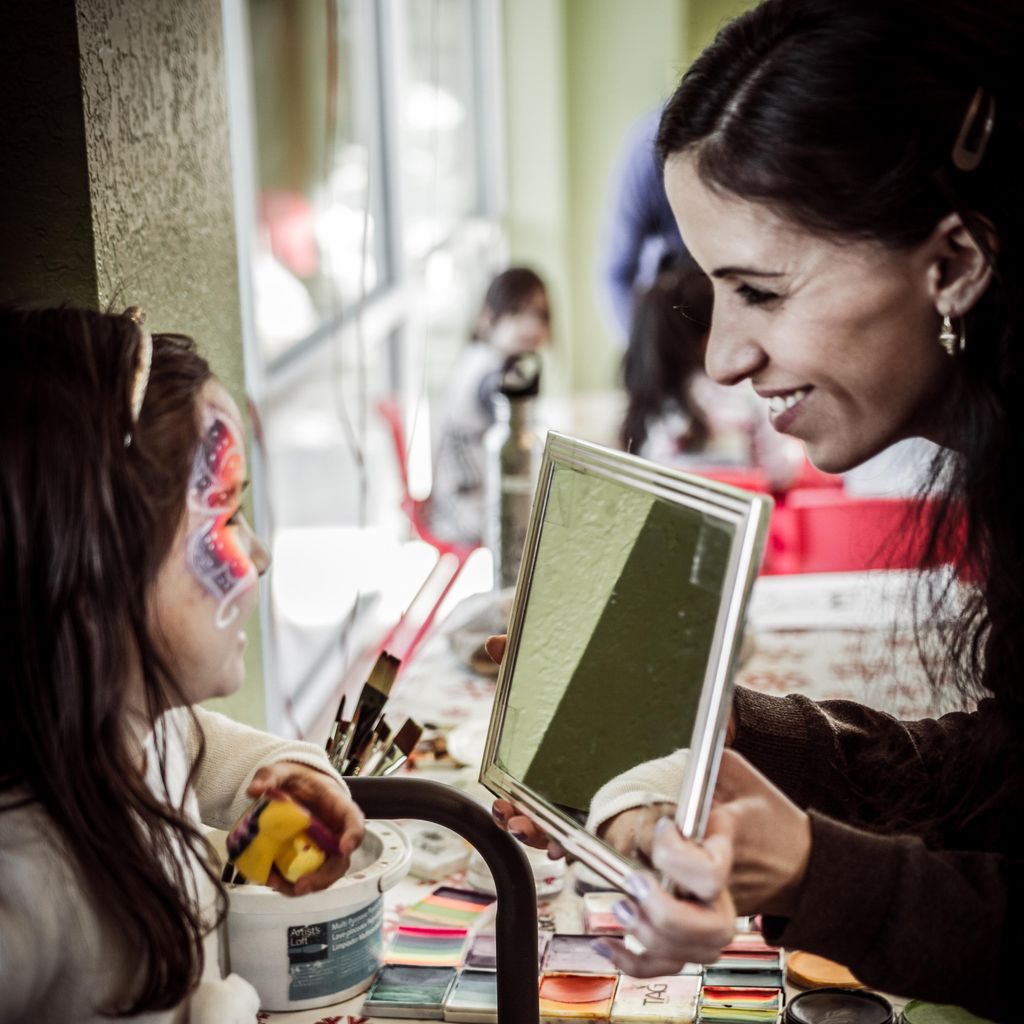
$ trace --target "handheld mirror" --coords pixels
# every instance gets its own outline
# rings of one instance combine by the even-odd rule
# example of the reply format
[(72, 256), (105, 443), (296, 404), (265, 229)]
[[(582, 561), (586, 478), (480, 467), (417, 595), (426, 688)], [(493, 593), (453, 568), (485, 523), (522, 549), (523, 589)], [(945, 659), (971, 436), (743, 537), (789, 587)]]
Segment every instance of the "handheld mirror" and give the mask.
[(741, 639), (745, 608), (761, 556), (772, 500), (553, 432), (548, 435), (509, 624), (508, 646), (501, 666), (480, 777), (490, 791), (513, 802), (570, 852), (617, 887), (637, 865), (584, 828), (592, 799), (601, 787), (641, 764), (688, 747), (690, 752), (678, 797), (677, 823), (685, 836), (699, 838), (706, 824), (731, 704), (731, 679)]

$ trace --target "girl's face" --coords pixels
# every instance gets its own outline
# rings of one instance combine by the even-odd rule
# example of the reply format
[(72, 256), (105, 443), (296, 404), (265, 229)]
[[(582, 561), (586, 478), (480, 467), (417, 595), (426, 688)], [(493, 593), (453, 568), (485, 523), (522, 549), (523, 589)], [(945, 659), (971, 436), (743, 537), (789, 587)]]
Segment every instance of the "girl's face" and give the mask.
[(690, 155), (671, 156), (665, 170), (666, 191), (686, 244), (714, 285), (714, 306), (706, 356), (707, 373), (719, 383), (734, 384), (748, 378), (767, 405), (774, 428), (802, 440), (813, 463), (825, 472), (844, 472), (902, 438), (919, 435), (936, 439), (942, 416), (941, 396), (953, 364), (937, 341), (940, 322), (935, 303), (935, 251), (930, 241), (910, 250), (894, 250), (875, 243), (830, 241), (814, 235), (771, 212), (766, 206), (710, 190), (699, 178)]
[(201, 438), (189, 480), (186, 513), (155, 584), (151, 610), (154, 634), (191, 703), (235, 692), (244, 680), (245, 623), (258, 602), (258, 578), (269, 567), (269, 553), (252, 531), (240, 509), (246, 474), (244, 435), (239, 412), (232, 398), (215, 379), (205, 384), (200, 397)]
[(491, 344), (504, 355), (509, 356), (538, 350), (550, 341), (550, 312), (547, 295), (544, 289), (536, 289), (516, 312), (503, 314), (493, 321), (489, 339)]

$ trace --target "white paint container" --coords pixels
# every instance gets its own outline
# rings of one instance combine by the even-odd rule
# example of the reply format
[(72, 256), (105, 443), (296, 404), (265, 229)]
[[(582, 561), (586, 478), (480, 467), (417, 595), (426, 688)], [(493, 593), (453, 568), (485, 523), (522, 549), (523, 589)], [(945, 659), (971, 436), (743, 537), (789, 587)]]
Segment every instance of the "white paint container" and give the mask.
[(395, 823), (369, 820), (363, 845), (354, 853), (349, 873), (326, 890), (296, 897), (284, 896), (264, 886), (250, 884), (229, 886), (228, 938), (231, 970), (250, 982), (259, 994), (262, 1009), (270, 1011), (295, 1011), (338, 1003), (367, 989), (380, 965), (382, 949), (383, 894), (406, 875), (411, 857), (411, 843)]

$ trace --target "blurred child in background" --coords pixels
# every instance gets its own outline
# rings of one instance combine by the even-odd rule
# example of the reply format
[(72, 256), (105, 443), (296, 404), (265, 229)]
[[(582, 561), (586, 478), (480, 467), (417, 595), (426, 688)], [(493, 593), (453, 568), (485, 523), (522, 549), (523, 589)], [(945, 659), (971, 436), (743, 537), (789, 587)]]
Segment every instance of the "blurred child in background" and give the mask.
[(527, 267), (513, 267), (495, 276), (488, 288), (471, 338), (454, 367), (445, 399), (441, 436), (435, 460), (430, 516), (432, 529), (446, 540), (467, 543), (480, 543), (484, 526), (484, 468), (483, 437), (495, 418), (493, 403), (502, 367), (509, 357), (539, 350), (551, 341), (549, 296), (542, 277)]

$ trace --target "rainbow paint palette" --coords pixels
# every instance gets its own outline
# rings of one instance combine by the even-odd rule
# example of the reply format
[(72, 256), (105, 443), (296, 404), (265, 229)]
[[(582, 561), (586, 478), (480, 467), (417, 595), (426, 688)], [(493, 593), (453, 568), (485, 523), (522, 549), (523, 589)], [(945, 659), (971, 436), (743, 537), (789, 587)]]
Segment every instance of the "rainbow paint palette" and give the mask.
[(557, 975), (546, 975), (542, 978), (539, 991), (540, 999), (539, 1007), (542, 1024), (572, 1024), (579, 1021), (605, 1021), (610, 1015), (618, 979), (617, 975), (602, 975), (592, 974), (582, 975), (561, 974)]
[(429, 923), (455, 928), (473, 928), (495, 903), (496, 898), (492, 895), (442, 886), (422, 900), (406, 909), (402, 915), (403, 923)]
[(443, 1019), (445, 1002), (456, 978), (457, 972), (452, 968), (444, 968), (403, 965), (385, 965), (371, 988), (361, 1010), (364, 1015), (391, 1018), (409, 1018), (425, 1020)]
[(610, 1024), (691, 1024), (696, 1018), (701, 986), (700, 977), (677, 975), (652, 979), (635, 979), (623, 976), (619, 980), (610, 1017)]
[(384, 959), (385, 963), (440, 967), (461, 967), (468, 934), (465, 929), (454, 929), (435, 926), (415, 926), (401, 925), (394, 935)]

